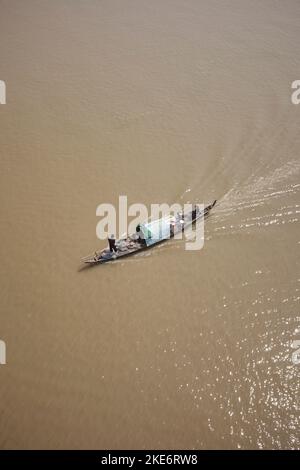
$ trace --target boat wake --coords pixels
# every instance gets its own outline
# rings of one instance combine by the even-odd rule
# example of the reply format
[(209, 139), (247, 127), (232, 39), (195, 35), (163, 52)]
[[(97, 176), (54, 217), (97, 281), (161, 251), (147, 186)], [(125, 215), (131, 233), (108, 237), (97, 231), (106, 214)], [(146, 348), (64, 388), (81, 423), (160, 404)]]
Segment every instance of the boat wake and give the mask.
[(263, 177), (249, 177), (243, 186), (237, 185), (234, 187), (223, 196), (216, 208), (212, 222), (207, 228), (209, 235), (221, 233), (224, 234), (235, 233), (244, 230), (248, 230), (254, 227), (266, 227), (287, 224), (292, 224), (298, 222), (299, 214), (299, 194), (300, 186), (299, 182), (300, 164), (298, 161), (290, 161), (281, 167), (276, 169)]

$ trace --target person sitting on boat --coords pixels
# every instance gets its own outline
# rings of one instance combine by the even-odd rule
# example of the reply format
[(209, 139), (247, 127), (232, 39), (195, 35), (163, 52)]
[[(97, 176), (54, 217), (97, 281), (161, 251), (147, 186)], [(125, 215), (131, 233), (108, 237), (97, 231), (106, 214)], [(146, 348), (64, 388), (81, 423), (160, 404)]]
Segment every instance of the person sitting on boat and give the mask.
[(170, 237), (173, 237), (175, 233), (175, 222), (173, 219), (170, 224)]
[(176, 233), (179, 230), (183, 230), (184, 224), (184, 216), (183, 212), (178, 212), (175, 216), (175, 221)]
[(111, 252), (117, 252), (117, 250), (115, 238), (113, 234), (108, 238), (109, 245), (110, 251)]
[[(147, 240), (152, 238), (152, 236), (151, 231), (147, 228), (143, 227), (145, 228), (142, 230), (140, 224), (136, 226), (136, 235), (137, 233), (139, 243), (143, 245), (147, 245), (146, 239)], [(146, 231), (146, 235), (145, 233)]]

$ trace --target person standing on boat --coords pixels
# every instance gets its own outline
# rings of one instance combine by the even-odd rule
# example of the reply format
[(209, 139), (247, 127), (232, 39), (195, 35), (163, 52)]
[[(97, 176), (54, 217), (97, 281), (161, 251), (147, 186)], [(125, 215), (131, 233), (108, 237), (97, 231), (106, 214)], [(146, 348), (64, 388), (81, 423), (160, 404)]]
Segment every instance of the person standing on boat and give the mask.
[(195, 220), (199, 213), (199, 208), (197, 204), (195, 205), (194, 206), (194, 207), (192, 211), (192, 220)]
[(117, 249), (114, 235), (112, 234), (108, 239), (109, 244), (110, 252), (117, 252)]
[(145, 241), (143, 233), (141, 229), (140, 224), (138, 224), (136, 228), (136, 233), (138, 237), (138, 241), (143, 245), (145, 244)]

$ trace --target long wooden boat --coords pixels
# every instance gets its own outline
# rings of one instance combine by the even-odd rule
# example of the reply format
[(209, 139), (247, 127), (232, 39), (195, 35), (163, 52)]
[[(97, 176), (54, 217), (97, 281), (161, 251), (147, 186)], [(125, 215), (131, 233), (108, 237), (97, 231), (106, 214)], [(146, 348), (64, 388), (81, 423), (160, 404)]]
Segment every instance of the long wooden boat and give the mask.
[(92, 255), (82, 258), (82, 262), (91, 265), (107, 263), (136, 254), (140, 252), (151, 248), (173, 237), (178, 233), (194, 223), (197, 220), (208, 215), (211, 210), (215, 205), (217, 201), (215, 200), (213, 203), (205, 207), (204, 210), (197, 212), (193, 211), (187, 214), (177, 214), (177, 217), (162, 218), (152, 222), (147, 222), (143, 224), (140, 224), (141, 231), (144, 236), (142, 240), (136, 238), (136, 234), (124, 239), (120, 239), (116, 240), (117, 252), (111, 252), (109, 248), (106, 248), (100, 252), (96, 252)]

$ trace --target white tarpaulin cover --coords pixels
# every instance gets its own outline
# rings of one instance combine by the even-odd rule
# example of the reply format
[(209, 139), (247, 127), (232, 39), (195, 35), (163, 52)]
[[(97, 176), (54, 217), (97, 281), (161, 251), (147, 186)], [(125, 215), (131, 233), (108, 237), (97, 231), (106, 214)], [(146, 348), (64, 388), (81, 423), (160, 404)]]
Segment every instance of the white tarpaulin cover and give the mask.
[(140, 227), (144, 237), (147, 247), (162, 240), (170, 238), (170, 227), (171, 217), (169, 216), (160, 219), (145, 223), (141, 224)]

